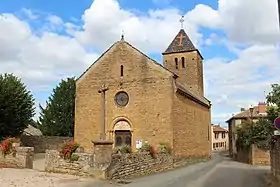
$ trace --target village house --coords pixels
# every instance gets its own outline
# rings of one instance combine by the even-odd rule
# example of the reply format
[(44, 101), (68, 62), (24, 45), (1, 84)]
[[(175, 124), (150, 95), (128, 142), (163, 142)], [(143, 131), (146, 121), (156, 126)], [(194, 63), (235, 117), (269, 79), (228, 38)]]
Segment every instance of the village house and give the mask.
[(240, 112), (234, 115), (232, 115), (232, 117), (226, 121), (228, 125), (229, 133), (229, 154), (234, 158), (236, 158), (237, 154), (236, 142), (237, 136), (236, 131), (237, 127), (241, 125), (244, 121), (250, 119), (255, 122), (258, 121), (259, 118), (266, 117), (267, 115), (266, 110), (266, 106), (267, 106), (265, 102), (258, 102), (260, 103), (256, 106), (252, 106), (247, 109), (243, 108), (240, 109)]
[(212, 125), (212, 150), (215, 151), (223, 151), (228, 150), (229, 146), (228, 130), (227, 130), (219, 125)]
[(100, 139), (103, 140), (112, 140), (114, 148), (125, 145), (130, 146), (134, 152), (147, 142), (151, 145), (156, 146), (162, 143), (170, 145), (175, 156), (203, 156), (210, 157), (211, 153), (211, 102), (204, 97), (203, 74), (203, 58), (200, 52), (193, 44), (183, 28), (178, 33), (167, 49), (162, 53), (163, 57), (163, 66), (150, 58), (126, 41), (123, 35), (120, 41), (115, 43), (95, 62), (79, 77), (76, 83), (75, 122), (75, 131), (74, 140), (80, 144), (87, 151), (92, 151), (92, 141)]

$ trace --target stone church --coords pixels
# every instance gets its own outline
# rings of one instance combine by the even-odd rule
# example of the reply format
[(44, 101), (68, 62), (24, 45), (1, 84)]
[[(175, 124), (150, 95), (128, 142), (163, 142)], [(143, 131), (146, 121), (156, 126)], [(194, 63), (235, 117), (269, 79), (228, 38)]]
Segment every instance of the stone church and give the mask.
[(195, 47), (186, 33), (182, 28), (163, 54), (163, 65), (158, 63), (127, 42), (123, 38), (115, 43), (94, 62), (78, 79), (76, 83), (75, 124), (75, 129), (74, 140), (80, 144), (87, 151), (92, 151), (93, 145), (91, 141), (101, 139), (112, 140), (114, 147), (124, 145), (131, 145), (133, 152), (147, 141), (152, 145), (157, 146), (161, 143), (168, 143), (173, 149), (173, 153), (177, 156), (210, 156), (211, 152), (211, 102), (204, 97), (203, 74), (203, 58), (200, 52)]

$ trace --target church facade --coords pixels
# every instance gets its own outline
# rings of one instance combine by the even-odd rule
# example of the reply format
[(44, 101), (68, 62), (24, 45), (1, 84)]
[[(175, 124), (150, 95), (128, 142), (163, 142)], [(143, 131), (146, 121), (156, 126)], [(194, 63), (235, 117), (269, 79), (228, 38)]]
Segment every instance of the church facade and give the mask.
[(149, 142), (152, 146), (157, 146), (161, 143), (168, 143), (173, 149), (174, 156), (211, 156), (211, 103), (204, 96), (202, 57), (200, 53), (195, 47), (184, 30), (182, 28), (163, 54), (163, 65), (156, 62), (124, 40), (123, 38), (114, 44), (94, 63), (80, 76), (76, 83), (75, 118), (75, 127), (74, 140), (84, 147), (86, 151), (92, 151), (93, 145), (91, 141), (101, 139), (112, 140), (114, 147), (118, 146), (127, 145), (131, 146), (134, 152), (145, 142)]

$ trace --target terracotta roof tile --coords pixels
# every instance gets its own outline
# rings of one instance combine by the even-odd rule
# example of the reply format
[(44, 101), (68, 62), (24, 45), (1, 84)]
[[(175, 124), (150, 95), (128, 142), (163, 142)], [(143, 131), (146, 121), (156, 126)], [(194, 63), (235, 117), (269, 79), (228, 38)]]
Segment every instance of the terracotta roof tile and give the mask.
[(239, 119), (252, 117), (253, 118), (264, 117), (268, 115), (265, 113), (259, 113), (258, 108), (258, 106), (254, 106), (253, 109), (253, 111), (251, 115), (250, 109), (248, 109), (239, 113), (238, 113), (234, 115), (228, 120), (227, 121), (227, 122), (231, 120), (232, 119)]
[(213, 125), (213, 132), (229, 132), (227, 130), (218, 125)]

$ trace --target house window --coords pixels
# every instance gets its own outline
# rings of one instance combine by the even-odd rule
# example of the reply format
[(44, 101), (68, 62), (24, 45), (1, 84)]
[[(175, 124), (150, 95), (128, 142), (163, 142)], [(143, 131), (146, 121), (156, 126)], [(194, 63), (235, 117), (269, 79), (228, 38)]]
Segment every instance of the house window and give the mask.
[(225, 133), (222, 133), (222, 137), (224, 140), (225, 136)]
[(175, 58), (175, 66), (177, 70), (178, 68), (178, 58)]
[(215, 133), (215, 139), (218, 139), (219, 135), (218, 133)]
[(183, 57), (181, 58), (182, 62), (182, 68), (185, 68), (185, 58)]
[(121, 65), (120, 69), (121, 73), (121, 77), (123, 77), (123, 65)]

